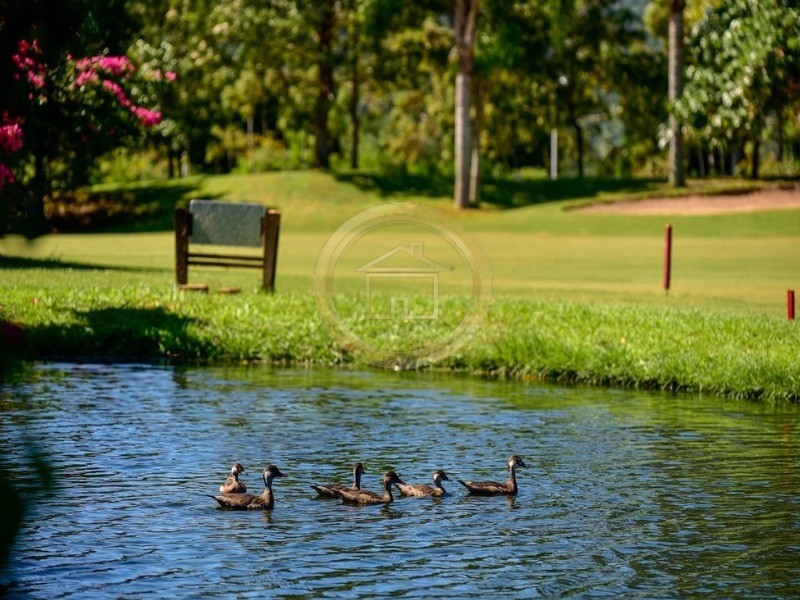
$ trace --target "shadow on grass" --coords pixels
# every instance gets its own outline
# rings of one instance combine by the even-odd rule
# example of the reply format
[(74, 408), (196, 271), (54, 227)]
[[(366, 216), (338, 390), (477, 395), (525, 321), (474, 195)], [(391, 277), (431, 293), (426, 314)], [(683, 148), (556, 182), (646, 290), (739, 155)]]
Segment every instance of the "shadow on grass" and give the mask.
[(505, 209), (510, 209), (559, 201), (593, 198), (601, 194), (633, 194), (658, 188), (661, 182), (654, 179), (590, 179), (527, 179), (516, 180), (510, 179), (488, 179), (483, 182), (481, 188), (481, 202)]
[[(161, 184), (110, 190), (80, 190), (63, 193), (47, 201), (45, 210), (48, 222), (55, 232), (95, 231), (110, 232), (152, 232), (173, 230), (174, 208), (186, 202), (187, 197), (199, 188), (199, 181), (194, 183), (168, 184)], [(206, 194), (204, 198), (214, 199)]]
[(31, 359), (53, 359), (134, 360), (148, 361), (171, 360), (176, 361), (197, 359), (206, 356), (205, 347), (194, 338), (189, 329), (194, 320), (168, 311), (162, 307), (148, 308), (121, 307), (82, 311), (72, 311), (78, 322), (64, 326), (54, 325), (35, 326), (22, 329), (21, 356)]
[(373, 173), (348, 172), (346, 173), (333, 173), (334, 178), (338, 181), (352, 185), (362, 190), (378, 194), (383, 197), (398, 197), (411, 196), (438, 197), (452, 195), (453, 181), (440, 175), (418, 175), (399, 172)]
[(6, 269), (10, 270), (17, 269), (70, 270), (86, 271), (93, 270), (125, 271), (134, 272), (146, 272), (155, 270), (147, 267), (130, 267), (112, 266), (97, 264), (93, 264), (69, 262), (48, 258), (42, 259), (13, 256), (8, 256), (0, 255), (0, 269)]
[[(591, 198), (603, 193), (637, 193), (658, 188), (661, 181), (653, 179), (585, 179), (567, 178), (556, 180), (543, 179), (485, 178), (481, 184), (481, 202), (503, 209), (509, 209), (564, 200)], [(453, 192), (453, 183), (452, 179), (437, 175), (428, 176), (397, 173), (376, 174), (354, 172), (333, 175), (339, 181), (353, 185), (365, 191), (376, 193), (383, 197), (423, 196), (428, 197), (450, 197)]]

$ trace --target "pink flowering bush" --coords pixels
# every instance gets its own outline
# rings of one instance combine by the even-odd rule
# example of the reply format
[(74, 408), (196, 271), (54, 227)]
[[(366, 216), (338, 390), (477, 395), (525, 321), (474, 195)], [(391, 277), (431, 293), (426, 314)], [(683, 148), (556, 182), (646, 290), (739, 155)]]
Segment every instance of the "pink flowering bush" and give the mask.
[[(45, 85), (45, 80), (47, 73), (47, 65), (41, 62), (40, 58), (42, 53), (36, 40), (30, 42), (26, 40), (21, 40), (18, 45), (17, 52), (13, 54), (11, 58), (15, 69), (14, 78), (19, 80), (24, 77), (29, 85), (35, 89), (42, 89)], [(28, 97), (33, 100), (33, 93)]]
[(170, 102), (175, 96), (169, 88), (178, 76), (164, 65), (176, 63), (161, 53), (152, 53), (143, 59), (133, 47), (129, 54), (98, 52), (99, 48), (118, 47), (117, 40), (101, 38), (106, 29), (96, 27), (104, 18), (123, 19), (130, 17), (127, 11), (81, 0), (14, 0), (0, 3), (0, 238), (8, 231), (17, 230), (33, 237), (47, 230), (45, 205), (59, 194), (85, 184), (89, 179), (97, 158), (120, 146), (134, 146), (146, 140), (160, 142), (174, 135), (175, 123), (163, 118), (158, 102)]
[[(149, 70), (142, 74), (127, 56), (114, 56), (103, 54), (80, 58), (64, 55), (51, 66), (47, 64), (38, 41), (24, 39), (18, 42), (10, 58), (13, 81), (30, 103), (25, 118), (4, 113), (0, 117), (0, 191), (16, 180), (12, 162), (18, 162), (23, 143), (23, 131), (34, 124), (40, 136), (46, 131), (38, 121), (40, 115), (36, 108), (51, 105), (50, 114), (56, 113), (62, 123), (69, 123), (69, 127), (58, 129), (59, 139), (70, 135), (76, 148), (83, 148), (85, 152), (78, 151), (78, 156), (96, 156), (122, 143), (126, 136), (132, 139), (142, 128), (149, 129), (157, 128), (163, 121), (162, 113), (148, 104), (157, 96), (156, 87), (170, 84), (178, 78), (174, 71)], [(91, 150), (85, 145), (92, 143)]]
[(23, 141), (23, 133), (19, 123), (12, 121), (7, 114), (4, 114), (0, 120), (0, 191), (8, 184), (15, 182), (14, 172), (7, 165), (3, 163), (4, 157), (9, 157), (21, 149)]
[[(19, 150), (22, 145), (22, 130), (18, 123), (8, 123), (6, 124), (0, 125), (0, 149), (6, 154), (11, 154)], [(6, 117), (3, 121), (7, 121)]]
[[(83, 91), (95, 86), (101, 86), (103, 90), (114, 96), (120, 106), (127, 109), (137, 120), (140, 125), (146, 127), (152, 127), (159, 124), (162, 119), (160, 112), (139, 105), (132, 100), (123, 86), (123, 82), (129, 82), (136, 72), (136, 68), (126, 56), (113, 56), (101, 55), (81, 59), (73, 62), (74, 68), (77, 75), (74, 79), (73, 87)], [(164, 80), (171, 82), (178, 78), (174, 72), (163, 73)], [(158, 81), (162, 78), (162, 74), (159, 72), (151, 78)]]

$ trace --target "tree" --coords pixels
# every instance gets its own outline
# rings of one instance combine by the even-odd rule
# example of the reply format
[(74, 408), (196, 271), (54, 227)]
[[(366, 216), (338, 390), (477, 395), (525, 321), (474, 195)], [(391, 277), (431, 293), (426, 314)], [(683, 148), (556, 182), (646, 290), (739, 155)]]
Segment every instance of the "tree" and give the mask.
[(365, 31), (369, 33), (371, 59), (368, 67), (372, 76), (369, 85), (370, 93), (365, 103), (369, 108), (370, 122), (366, 124), (377, 144), (379, 164), (389, 171), (440, 172), (453, 168), (453, 83), (448, 69), (453, 47), (453, 28), (448, 16), (448, 3), (411, 3), (400, 0), (377, 0), (367, 15)]
[(471, 92), (476, 36), (477, 20), (480, 2), (476, 0), (455, 0), (455, 47), (458, 64), (458, 71), (455, 82), (455, 174), (454, 197), (455, 206), (460, 209), (468, 207), (470, 203), (470, 190), (471, 146), (472, 142), (470, 120)]
[(317, 59), (318, 83), (317, 98), (315, 108), (315, 162), (316, 166), (327, 169), (331, 165), (329, 156), (331, 143), (328, 123), (329, 113), (335, 96), (333, 43), (336, 31), (338, 2), (334, 0), (322, 0), (313, 4), (318, 7), (319, 12), (315, 15), (317, 23)]
[[(669, 0), (670, 6), (668, 57), (668, 96), (670, 103), (674, 104), (682, 94), (683, 88), (684, 48), (684, 18), (685, 0)], [(685, 185), (682, 125), (674, 108), (672, 107), (669, 118), (670, 143), (669, 158), (669, 182), (674, 187), (681, 187)]]
[(364, 16), (363, 9), (364, 3), (357, 0), (348, 0), (348, 9), (347, 13), (348, 23), (348, 47), (350, 70), (350, 96), (348, 106), (348, 111), (350, 119), (350, 168), (356, 170), (359, 165), (359, 150), (361, 118), (359, 112), (361, 85), (360, 80), (361, 76), (362, 30), (364, 26)]
[(559, 0), (549, 5), (550, 19), (550, 47), (547, 58), (547, 80), (552, 90), (560, 120), (572, 129), (575, 135), (578, 176), (583, 178), (586, 143), (585, 123), (587, 119), (608, 119), (611, 113), (610, 106), (615, 95), (617, 85), (614, 79), (614, 65), (619, 61), (620, 55), (636, 36), (630, 26), (632, 14), (618, 3), (611, 0)]
[(784, 0), (732, 0), (708, 11), (694, 29), (691, 38), (691, 63), (686, 72), (687, 80), (684, 92), (675, 109), (697, 135), (712, 140), (724, 140), (735, 147), (746, 139), (751, 141), (751, 177), (758, 177), (758, 147), (768, 113), (796, 115), (800, 99), (800, 12), (794, 3)]
[[(9, 204), (16, 200), (14, 208), (24, 224), (24, 233), (32, 237), (45, 231), (44, 199), (54, 191), (83, 184), (92, 159), (125, 140), (134, 139), (144, 127), (158, 125), (162, 114), (146, 106), (152, 72), (141, 72), (125, 55), (112, 55), (108, 48), (119, 48), (115, 42), (105, 42), (107, 35), (122, 41), (129, 39), (123, 7), (119, 2), (103, 3), (86, 0), (54, 1), (12, 2), (0, 5), (0, 26), (4, 33), (0, 47), (0, 125), (5, 155), (14, 154), (15, 172), (10, 178), (11, 169), (4, 165), (2, 194)], [(17, 183), (13, 191), (7, 184)]]

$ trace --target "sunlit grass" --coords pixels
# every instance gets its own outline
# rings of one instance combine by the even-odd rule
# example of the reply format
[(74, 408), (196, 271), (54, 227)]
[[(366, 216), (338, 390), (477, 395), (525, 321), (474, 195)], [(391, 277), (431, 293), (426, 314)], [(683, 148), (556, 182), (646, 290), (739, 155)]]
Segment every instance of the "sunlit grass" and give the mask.
[[(671, 218), (674, 234), (672, 286), (668, 295), (662, 287), (664, 217), (592, 215), (566, 210), (583, 201), (578, 198), (514, 208), (496, 204), (457, 215), (485, 250), (493, 271), (493, 303), (488, 322), (464, 348), (437, 364), (444, 367), (513, 376), (710, 392), (751, 398), (799, 399), (798, 325), (786, 321), (786, 290), (800, 287), (800, 211)], [(320, 365), (349, 364), (358, 359), (358, 349), (343, 346), (319, 318), (313, 292), (315, 266), (325, 243), (343, 221), (360, 211), (385, 202), (417, 202), (454, 214), (447, 196), (414, 180), (408, 191), (399, 183), (307, 172), (200, 178), (184, 183), (182, 197), (214, 197), (265, 202), (283, 212), (276, 295), (262, 294), (257, 271), (191, 268), (189, 281), (209, 284), (209, 295), (179, 292), (174, 285), (174, 239), (171, 230), (129, 228), (136, 233), (93, 233), (49, 235), (29, 244), (17, 238), (0, 239), (0, 318), (19, 323), (27, 332), (26, 357), (86, 357), (194, 361), (258, 361)], [(463, 316), (469, 273), (462, 269), (450, 280), (451, 312), (432, 323), (377, 323), (352, 310), (344, 315), (347, 327), (380, 347), (416, 348), (438, 338)], [(357, 243), (336, 273), (338, 289), (352, 300), (363, 292), (363, 275), (355, 269), (389, 249), (380, 236)], [(659, 192), (661, 183), (647, 182), (638, 188), (589, 190), (594, 198)], [(217, 294), (222, 285), (242, 288), (239, 295)], [(522, 180), (513, 192), (524, 195), (526, 180)], [(411, 297), (408, 302), (422, 306), (429, 300)]]

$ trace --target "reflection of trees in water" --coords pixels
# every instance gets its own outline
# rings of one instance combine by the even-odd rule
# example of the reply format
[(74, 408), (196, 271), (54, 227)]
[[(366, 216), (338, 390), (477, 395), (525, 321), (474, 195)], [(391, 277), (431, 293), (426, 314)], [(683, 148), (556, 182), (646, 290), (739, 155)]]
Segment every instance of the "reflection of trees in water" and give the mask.
[[(793, 553), (797, 540), (795, 495), (796, 443), (787, 437), (774, 435), (796, 424), (796, 415), (780, 406), (767, 403), (754, 404), (748, 401), (729, 401), (722, 409), (710, 411), (686, 398), (654, 397), (650, 401), (644, 400), (633, 406), (623, 403), (613, 411), (621, 423), (626, 415), (630, 425), (648, 442), (633, 447), (639, 456), (634, 463), (641, 473), (628, 482), (621, 500), (648, 497), (651, 506), (629, 507), (630, 520), (639, 522), (639, 543), (653, 545), (657, 552), (638, 561), (634, 567), (640, 574), (652, 571), (675, 577), (674, 589), (679, 596), (696, 595), (702, 590), (716, 592), (740, 578), (764, 555), (772, 557), (762, 563), (758, 581), (748, 581), (748, 594), (770, 596), (770, 591), (784, 587), (794, 596), (797, 587), (786, 567), (796, 562)], [(673, 540), (673, 547), (661, 545), (663, 540)]]
[[(22, 498), (22, 492), (15, 484), (14, 465), (0, 455), (0, 573), (9, 561), (12, 544), (25, 516), (25, 504)], [(9, 380), (20, 365), (13, 352), (22, 342), (22, 331), (16, 326), (0, 319), (0, 383)], [(25, 466), (26, 471), (31, 471), (37, 475), (45, 488), (52, 487), (52, 472), (44, 454), (33, 441), (28, 439), (23, 435), (19, 444), (28, 456)], [(0, 410), (11, 409), (0, 406)]]

